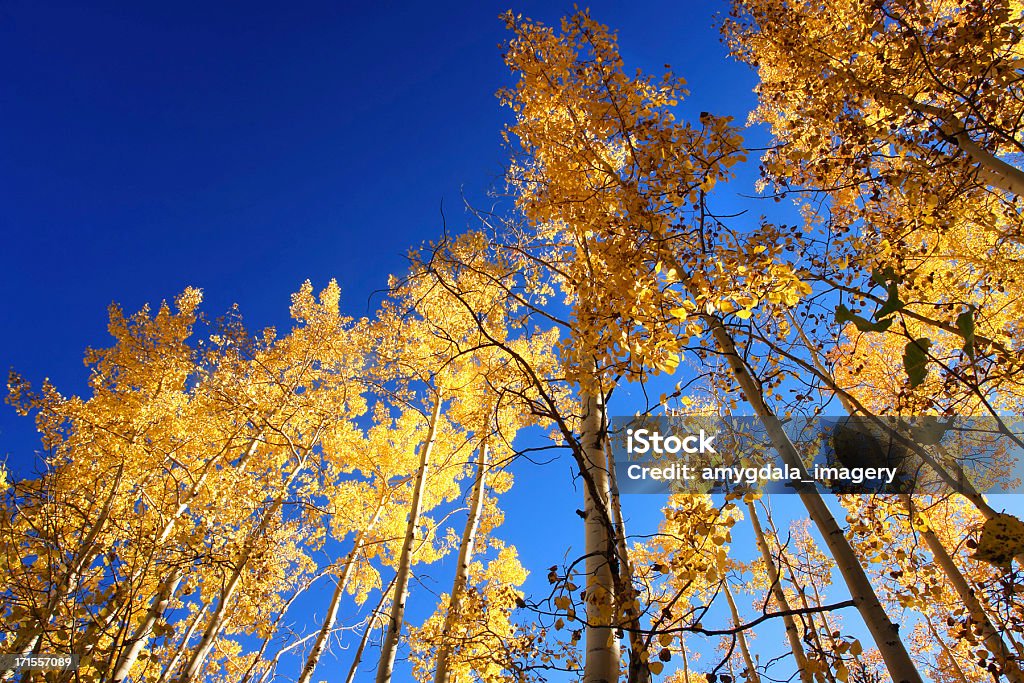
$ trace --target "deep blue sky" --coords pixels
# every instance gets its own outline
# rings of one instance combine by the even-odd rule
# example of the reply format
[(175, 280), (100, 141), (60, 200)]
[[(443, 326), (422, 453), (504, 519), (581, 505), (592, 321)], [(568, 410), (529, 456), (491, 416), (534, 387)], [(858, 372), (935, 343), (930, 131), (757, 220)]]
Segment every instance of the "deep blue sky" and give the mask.
[[(35, 381), (49, 375), (66, 394), (84, 389), (83, 349), (106, 344), (106, 307), (115, 300), (131, 312), (195, 285), (206, 292), (205, 312), (214, 317), (236, 301), (252, 328), (285, 322), (289, 294), (307, 277), (318, 287), (336, 276), (353, 315), (367, 312), (367, 294), (384, 286), (387, 273), (402, 271), (405, 251), (439, 233), (441, 201), (454, 230), (467, 225), (460, 192), (479, 205), (499, 182), (507, 154), (498, 135), (509, 111), (501, 109), (493, 92), (510, 82), (497, 45), (507, 37), (498, 16), (509, 4), (485, 2), (376, 3), (292, 2), (59, 3), (16, 0), (0, 4), (0, 232), (3, 242), (0, 366), (15, 368)], [(658, 70), (667, 62), (690, 81), (694, 97), (685, 106), (692, 116), (702, 109), (744, 117), (752, 102), (753, 73), (725, 59), (713, 18), (719, 2), (593, 3), (594, 17), (618, 29), (627, 66)], [(32, 446), (30, 428), (5, 408), (0, 410), (0, 454), (8, 453), (16, 470)], [(572, 9), (571, 3), (515, 3), (515, 11), (551, 23)]]

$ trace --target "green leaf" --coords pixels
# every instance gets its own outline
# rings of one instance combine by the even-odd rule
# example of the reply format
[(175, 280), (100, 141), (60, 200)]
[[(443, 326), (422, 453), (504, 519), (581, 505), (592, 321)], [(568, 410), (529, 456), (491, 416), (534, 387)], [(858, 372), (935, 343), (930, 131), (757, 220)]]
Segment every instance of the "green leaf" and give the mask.
[(927, 363), (927, 352), (931, 345), (931, 341), (926, 338), (919, 338), (908, 343), (905, 347), (903, 359), (905, 369), (909, 378), (911, 387), (916, 387), (922, 383), (926, 377), (928, 372)]
[(871, 275), (871, 280), (877, 285), (885, 288), (887, 292), (887, 300), (875, 313), (873, 317), (877, 321), (902, 309), (905, 304), (900, 300), (898, 288), (899, 279), (896, 274), (893, 268), (890, 266), (880, 271), (874, 271)]
[(899, 299), (898, 284), (894, 281), (887, 285), (886, 289), (888, 296), (887, 301), (875, 312), (874, 317), (877, 321), (903, 308), (905, 304)]
[(897, 278), (894, 269), (890, 265), (880, 271), (873, 271), (870, 279), (880, 286), (886, 286), (887, 282), (894, 282)]
[(835, 319), (838, 324), (853, 323), (860, 332), (882, 332), (889, 328), (892, 323), (891, 319), (884, 320), (877, 322), (872, 322), (858, 315), (853, 313), (845, 306), (841, 304), (836, 307)]
[(974, 359), (975, 348), (974, 350), (975, 330), (974, 307), (972, 306), (966, 311), (960, 314), (956, 320), (956, 325), (964, 340), (963, 350), (970, 358)]

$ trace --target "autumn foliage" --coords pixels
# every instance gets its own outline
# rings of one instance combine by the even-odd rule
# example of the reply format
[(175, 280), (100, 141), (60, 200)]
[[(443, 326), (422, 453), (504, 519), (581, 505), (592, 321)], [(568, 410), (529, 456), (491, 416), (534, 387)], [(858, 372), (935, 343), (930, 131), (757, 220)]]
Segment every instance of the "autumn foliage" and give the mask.
[[(1012, 416), (1023, 406), (1022, 196), (1024, 192), (1024, 8), (1016, 1), (735, 0), (721, 27), (731, 54), (758, 72), (758, 103), (750, 119), (771, 137), (761, 156), (758, 190), (770, 206), (741, 215), (724, 211), (736, 169), (755, 162), (737, 122), (710, 112), (682, 121), (683, 79), (627, 70), (613, 32), (582, 10), (553, 27), (508, 12), (504, 57), (515, 83), (498, 94), (508, 112), (510, 206), (504, 215), (476, 213), (480, 229), (415, 247), (374, 314), (348, 318), (335, 281), (318, 291), (307, 281), (292, 296), (288, 329), (248, 330), (236, 309), (212, 322), (203, 315), (198, 289), (132, 315), (111, 306), (108, 347), (87, 350), (88, 391), (75, 397), (11, 373), (7, 403), (36, 422), (43, 448), (35, 476), (0, 476), (0, 653), (78, 655), (76, 672), (31, 672), (0, 666), (0, 679), (177, 683), (411, 679), (441, 683), (553, 681), (766, 681), (1024, 681), (1024, 523), (986, 498), (982, 486), (1013, 475), (1008, 459), (984, 481), (964, 481), (955, 456), (932, 442), (916, 447), (915, 462), (947, 490), (932, 494), (827, 494), (805, 489), (779, 500), (748, 488), (723, 494), (677, 493), (665, 500), (655, 529), (629, 529), (609, 438), (609, 413), (755, 414), (781, 458), (796, 468), (807, 463), (782, 426), (793, 415), (849, 414), (876, 426), (896, 417), (977, 417), (1020, 447)], [(518, 549), (502, 537), (502, 523), (531, 493), (515, 481), (536, 451), (550, 451), (573, 468), (580, 539), (542, 539), (554, 549)], [(537, 556), (552, 557), (552, 566), (528, 566)]]

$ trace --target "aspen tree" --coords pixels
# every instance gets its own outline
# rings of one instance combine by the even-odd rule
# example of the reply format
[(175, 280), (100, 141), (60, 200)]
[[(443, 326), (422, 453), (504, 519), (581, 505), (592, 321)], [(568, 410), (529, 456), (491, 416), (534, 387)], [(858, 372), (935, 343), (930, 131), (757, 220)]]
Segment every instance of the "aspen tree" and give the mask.
[[(740, 517), (736, 504), (730, 501), (718, 508), (709, 494), (693, 492), (671, 494), (656, 535), (636, 548), (638, 560), (651, 574), (648, 581), (661, 574), (660, 586), (649, 597), (652, 610), (650, 632), (655, 639), (650, 643), (651, 653), (658, 656), (647, 664), (653, 674), (660, 674), (665, 661), (671, 661), (675, 653), (685, 656), (686, 642), (675, 632), (691, 630), (701, 633), (700, 616), (715, 599), (722, 594), (728, 571), (736, 564), (729, 557), (731, 546), (731, 530)], [(734, 626), (739, 629), (742, 625), (737, 613)]]
[(442, 406), (442, 397), (439, 389), (433, 398), (433, 404), (427, 426), (427, 433), (420, 447), (420, 463), (416, 475), (405, 538), (399, 560), (393, 602), (381, 651), (376, 679), (377, 683), (388, 683), (392, 677), (398, 644), (399, 633), (404, 623), (405, 604), (408, 598), (413, 546), (416, 540), (416, 532), (419, 526), (419, 520), (423, 490), (426, 484), (427, 472), (431, 462), (430, 456), (434, 446), (437, 426)]
[[(361, 386), (352, 384), (352, 376), (343, 373), (359, 366), (359, 353), (345, 327), (347, 322), (338, 316), (338, 291), (336, 286), (328, 287), (317, 302), (312, 295), (312, 289), (308, 284), (293, 297), (292, 314), (301, 324), (290, 334), (269, 347), (256, 358), (263, 368), (281, 367), (285, 383), (291, 375), (301, 377), (301, 382), (309, 384), (311, 390), (299, 392), (296, 402), (303, 411), (275, 430), (274, 445), (267, 452), (272, 473), (283, 465), (285, 473), (283, 480), (273, 485), (274, 495), (259, 512), (258, 521), (243, 539), (238, 550), (233, 552), (231, 567), (217, 592), (217, 606), (211, 613), (202, 635), (176, 680), (183, 682), (197, 680), (216, 641), (227, 625), (230, 608), (256, 555), (265, 556), (264, 538), (272, 528), (282, 528), (281, 511), (294, 486), (320, 452), (321, 439), (327, 433), (347, 433), (350, 429), (346, 422), (347, 404), (363, 407), (357, 399)], [(273, 379), (267, 386), (272, 392), (278, 390)], [(294, 364), (297, 352), (305, 355), (298, 364)], [(312, 365), (319, 358), (324, 360), (318, 365)]]
[[(447, 404), (445, 417), (466, 433), (476, 428), (480, 439), (493, 432), (510, 441), (520, 426), (533, 420), (529, 413), (523, 414), (523, 401), (532, 392), (522, 373), (511, 360), (510, 348), (543, 365), (547, 350), (529, 347), (509, 338), (508, 313), (501, 295), (487, 275), (467, 266), (466, 259), (482, 246), (477, 236), (470, 235), (446, 246), (457, 257), (457, 267), (435, 261), (428, 264), (415, 255), (408, 277), (392, 280), (392, 302), (387, 304), (381, 318), (382, 342), (377, 355), (384, 360), (380, 372), (392, 382), (398, 382), (398, 397), (421, 389), (430, 393), (435, 406), (429, 429), (433, 431), (443, 399)], [(415, 495), (410, 510), (405, 546), (397, 563), (398, 581), (377, 675), (380, 681), (390, 680), (407, 598), (409, 549), (415, 525), (417, 499)], [(449, 491), (458, 490), (448, 483), (464, 469), (450, 465), (451, 455), (447, 455), (435, 478), (443, 478)], [(467, 542), (462, 544), (460, 554), (470, 553), (474, 518), (470, 515)], [(426, 441), (420, 457), (427, 457), (434, 441), (432, 432)], [(429, 460), (422, 460), (417, 475), (417, 488), (424, 473)], [(453, 600), (462, 599), (458, 591), (453, 591)], [(483, 496), (483, 483), (478, 493)]]
[[(524, 204), (528, 214), (557, 222), (558, 229), (603, 235), (604, 242), (590, 243), (584, 266), (607, 257), (606, 249), (615, 249), (617, 266), (628, 270), (631, 286), (647, 288), (646, 297), (682, 322), (703, 309), (710, 312), (696, 317), (707, 326), (745, 396), (764, 423), (785, 464), (802, 468), (800, 459), (737, 352), (732, 337), (711, 310), (740, 311), (747, 318), (760, 299), (791, 304), (810, 291), (791, 268), (773, 261), (772, 249), (752, 247), (769, 235), (755, 233), (748, 246), (726, 245), (709, 252), (706, 241), (695, 241), (704, 226), (702, 217), (689, 231), (682, 229), (670, 249), (647, 241), (649, 235), (669, 234), (666, 216), (680, 213), (677, 207), (688, 202), (703, 207), (703, 196), (741, 155), (738, 139), (725, 121), (701, 117), (710, 143), (722, 146), (721, 166), (698, 169), (690, 162), (688, 171), (673, 165), (680, 156), (680, 140), (693, 134), (664, 112), (678, 91), (668, 88), (659, 92), (657, 120), (644, 129), (617, 109), (611, 124), (588, 111), (592, 101), (581, 76), (554, 79), (543, 67), (574, 54), (549, 38), (552, 32), (528, 25), (527, 52), (535, 62), (522, 67), (523, 83), (538, 82), (538, 91), (545, 92), (546, 126), (536, 131), (527, 127), (529, 100), (519, 106), (520, 124), (514, 129), (528, 149), (535, 146), (546, 153), (523, 172)], [(834, 553), (856, 602), (885, 657), (895, 681), (917, 681), (921, 679), (857, 559), (827, 507), (816, 493), (804, 490), (800, 495)], [(595, 45), (595, 64), (609, 61), (612, 73), (621, 60), (601, 39), (600, 29), (579, 16), (562, 27), (583, 34)], [(567, 151), (549, 151), (545, 144), (564, 126), (577, 144), (589, 158), (589, 175)], [(616, 74), (601, 84), (610, 91), (613, 103), (628, 81)], [(601, 200), (577, 204), (557, 201), (586, 189)], [(650, 337), (637, 343), (647, 351), (680, 347), (678, 338), (671, 347)], [(627, 234), (629, 242), (648, 248), (641, 261), (628, 262)], [(649, 310), (634, 303), (618, 310), (621, 317), (637, 318)], [(607, 212), (608, 205), (630, 221), (631, 230), (615, 231), (617, 220)], [(659, 150), (658, 143), (674, 137), (674, 145), (659, 159), (647, 156)], [(621, 301), (614, 286), (600, 293), (614, 304)], [(700, 325), (686, 324), (686, 339), (701, 332)], [(585, 128), (598, 122), (605, 127), (590, 132)], [(553, 122), (550, 112), (565, 109)], [(678, 355), (672, 353), (671, 370), (678, 362)], [(651, 129), (662, 131), (660, 138), (653, 138)], [(650, 262), (652, 271), (637, 270)], [(664, 319), (662, 314), (650, 314), (653, 320)], [(678, 196), (678, 204), (665, 199)], [(625, 95), (622, 104), (631, 104)]]
[[(759, 69), (759, 103), (751, 118), (770, 125), (774, 142), (763, 158), (764, 181), (782, 194), (799, 189), (806, 230), (828, 237), (829, 252), (810, 255), (806, 274), (840, 297), (834, 319), (857, 344), (843, 343), (843, 386), (896, 383), (885, 412), (943, 411), (987, 415), (998, 421), (1021, 405), (1021, 351), (1013, 342), (1020, 318), (1021, 190), (1020, 55), (1024, 17), (1018, 2), (973, 3), (954, 0), (925, 4), (898, 2), (736, 0), (724, 27), (733, 55)], [(883, 357), (890, 371), (887, 378), (878, 372)], [(812, 208), (828, 204), (827, 213)]]
[(825, 540), (850, 591), (852, 597), (885, 661), (890, 674), (898, 683), (922, 681), (919, 674), (898, 634), (898, 627), (888, 617), (860, 562), (828, 507), (812, 485), (805, 483), (812, 480), (804, 467), (801, 459), (778, 418), (765, 402), (760, 388), (740, 355), (731, 337), (719, 319), (712, 317), (708, 323), (734, 378), (757, 415), (762, 420), (773, 445), (786, 465), (797, 468), (804, 483), (796, 484), (798, 493), (809, 514)]
[(366, 537), (372, 533), (388, 500), (389, 489), (382, 483), (380, 487), (380, 497), (369, 519), (355, 536), (352, 547), (343, 562), (343, 566), (335, 581), (335, 587), (321, 627), (314, 643), (306, 659), (298, 679), (298, 683), (309, 683), (319, 661), (327, 646), (329, 638), (337, 618), (343, 597), (349, 586), (349, 582), (357, 565), (361, 560), (360, 556)]
[(158, 683), (163, 683), (168, 680), (177, 670), (180, 663), (188, 652), (188, 644), (198, 629), (205, 614), (211, 603), (202, 603), (192, 616), (182, 634), (178, 643), (174, 646), (173, 653), (166, 667), (165, 666), (158, 679)]
[[(1021, 681), (1021, 668), (970, 586), (920, 508), (924, 503), (919, 504), (912, 495), (902, 494), (898, 498), (907, 516), (908, 533), (913, 533), (924, 539), (935, 563), (967, 609), (973, 629), (977, 629), (982, 641), (991, 653), (1002, 674), (1012, 681)], [(837, 386), (828, 369), (798, 323), (794, 320), (814, 367), (832, 388)], [(836, 393), (845, 409), (852, 415), (858, 414), (858, 406), (854, 402), (854, 396), (837, 387)], [(985, 517), (991, 519), (996, 514), (981, 498), (976, 492), (969, 491), (967, 496)], [(867, 394), (866, 401), (876, 409), (880, 400), (884, 400), (884, 392), (875, 389), (867, 391), (859, 387), (854, 393), (860, 396)], [(873, 535), (882, 535), (879, 530)], [(839, 362), (838, 367), (846, 365)], [(903, 575), (902, 567), (898, 572)]]
[(367, 619), (365, 627), (348, 672), (345, 683), (353, 683), (370, 635), (377, 628), (383, 628), (385, 624), (384, 618), (387, 601), (392, 598), (396, 580), (392, 579), (388, 586), (382, 592), (380, 600)]
[[(126, 681), (151, 668), (150, 640), (163, 637), (167, 651), (173, 627), (168, 621), (168, 607), (180, 604), (176, 594), (184, 584), (187, 594), (222, 572), (208, 560), (207, 552), (224, 552), (242, 558), (228, 581), (228, 600), (222, 600), (204, 628), (201, 648), (211, 647), (228, 625), (225, 606), (234, 592), (242, 596), (231, 631), (262, 628), (287, 580), (308, 570), (299, 542), (306, 533), (295, 520), (275, 520), (274, 504), (261, 504), (263, 487), (271, 489), (295, 443), (328, 432), (332, 439), (344, 438), (347, 417), (362, 410), (359, 387), (350, 380), (361, 361), (351, 322), (338, 316), (336, 285), (326, 288), (317, 303), (309, 284), (292, 298), (296, 329), (281, 339), (270, 333), (252, 341), (237, 321), (227, 323), (203, 345), (189, 342), (197, 319), (198, 290), (189, 290), (179, 298), (177, 314), (165, 304), (152, 316), (147, 308), (128, 319), (115, 307), (110, 310), (114, 347), (90, 352), (92, 395), (86, 399), (65, 399), (48, 387), (37, 397), (18, 378), (11, 382), (11, 399), (20, 409), (37, 411), (44, 434), (57, 449), (43, 482), (73, 481), (84, 489), (80, 500), (109, 501), (109, 513), (76, 504), (63, 510), (87, 510), (93, 541), (81, 544), (79, 580), (65, 573), (73, 592), (61, 588), (49, 593), (75, 620), (47, 627), (48, 616), (37, 622), (40, 631), (66, 634), (48, 646), (82, 655), (79, 679), (94, 676)], [(250, 551), (217, 547), (202, 529), (227, 529), (232, 537), (269, 531), (253, 561), (250, 541), (239, 543)], [(115, 466), (124, 484), (111, 488), (98, 484), (96, 474), (107, 462)], [(185, 655), (192, 635), (201, 625), (199, 616), (190, 624), (177, 652), (167, 653), (176, 666)], [(230, 659), (237, 645), (221, 639), (229, 669), (242, 659)], [(282, 557), (269, 560), (264, 550), (277, 542)], [(20, 637), (34, 638), (32, 627), (21, 629)], [(60, 533), (78, 533), (66, 523)], [(27, 571), (43, 570), (40, 563)]]
[(469, 579), (469, 565), (473, 558), (477, 533), (484, 502), (486, 473), (489, 466), (488, 457), (489, 448), (486, 436), (482, 436), (478, 447), (479, 457), (476, 477), (471, 495), (469, 512), (460, 544), (455, 577), (449, 600), (443, 629), (440, 635), (441, 641), (438, 652), (434, 679), (435, 683), (448, 683), (450, 678), (449, 663), (452, 647), (450, 642), (456, 622), (458, 618)]
[[(976, 649), (979, 645), (987, 649), (986, 666), (1008, 681), (1021, 681), (1021, 672), (1016, 653), (1003, 641), (1002, 631), (994, 625), (976, 591), (958, 567), (934, 528), (943, 511), (951, 509), (950, 503), (930, 504), (925, 497), (911, 497), (904, 494), (895, 499), (848, 500), (847, 506), (858, 521), (854, 526), (858, 544), (864, 548), (863, 553), (881, 563), (895, 584), (890, 590), (899, 606), (912, 608), (927, 615), (932, 614), (945, 620), (951, 618), (950, 611), (964, 613), (964, 619), (953, 619), (958, 626), (962, 623), (963, 639)], [(918, 543), (912, 540), (915, 535), (922, 540), (931, 558), (923, 557)], [(953, 514), (950, 518), (954, 520), (960, 516)]]
[[(832, 572), (836, 564), (830, 557), (819, 549), (809, 533), (809, 524), (804, 520), (791, 524), (790, 537), (793, 549), (789, 551), (781, 545), (778, 531), (769, 510), (765, 508), (767, 522), (772, 532), (770, 536), (781, 569), (792, 586), (796, 600), (806, 610), (823, 605), (825, 592), (832, 583)], [(837, 683), (840, 666), (846, 666), (838, 653), (839, 646), (834, 636), (838, 631), (837, 618), (824, 611), (817, 613), (810, 611), (802, 619), (803, 640), (808, 646), (808, 666), (816, 675), (821, 674), (828, 683)], [(860, 656), (861, 647), (859, 643), (852, 645), (854, 660)]]
[[(584, 682), (618, 680), (618, 639), (611, 637), (629, 591), (617, 577), (621, 563), (604, 460), (605, 404), (618, 376), (638, 380), (678, 366), (680, 345), (676, 335), (665, 324), (656, 294), (664, 285), (656, 255), (660, 245), (674, 230), (670, 217), (686, 197), (728, 175), (728, 167), (741, 157), (733, 132), (717, 125), (700, 131), (683, 125), (658, 127), (666, 112), (684, 93), (680, 82), (668, 75), (664, 80), (626, 77), (613, 35), (583, 12), (562, 21), (561, 33), (510, 14), (506, 18), (515, 35), (508, 48), (505, 61), (520, 78), (516, 86), (502, 93), (503, 101), (515, 110), (517, 119), (508, 132), (518, 138), (524, 151), (509, 172), (518, 194), (516, 202), (536, 231), (537, 245), (526, 272), (539, 270), (544, 263), (571, 303), (570, 338), (558, 348), (572, 379), (578, 384), (582, 416), (577, 457), (585, 488), (588, 629)], [(635, 191), (650, 186), (649, 195)]]
[[(123, 519), (142, 487), (153, 479), (148, 441), (160, 441), (169, 416), (159, 408), (181, 401), (184, 380), (195, 370), (194, 356), (185, 341), (191, 335), (200, 298), (198, 290), (188, 290), (176, 300), (176, 313), (166, 303), (151, 317), (148, 307), (127, 319), (118, 307), (111, 307), (109, 329), (116, 342), (109, 350), (90, 350), (85, 360), (95, 369), (90, 384), (94, 395), (87, 400), (64, 398), (46, 381), (40, 394), (34, 394), (23, 379), (11, 373), (8, 400), (22, 413), (34, 412), (45, 443), (52, 449), (51, 468), (35, 488), (43, 497), (32, 496), (41, 506), (25, 505), (17, 519), (48, 530), (41, 540), (52, 548), (37, 548), (25, 556), (38, 556), (30, 570), (49, 582), (35, 594), (45, 596), (44, 604), (23, 611), (24, 622), (16, 626), (12, 652), (30, 652), (41, 647), (48, 631), (66, 642), (77, 627), (71, 608), (83, 589), (96, 585), (105, 570), (94, 563), (98, 557), (108, 557), (120, 540), (119, 533), (107, 524), (113, 519)], [(156, 419), (131, 410), (138, 407), (154, 409)], [(17, 546), (29, 540), (27, 536), (10, 539)], [(120, 421), (117, 429), (105, 429), (115, 420)], [(46, 567), (51, 558), (57, 558), (58, 566)]]
[[(761, 679), (751, 653), (744, 631), (739, 631), (736, 635), (746, 669), (741, 676), (747, 680), (755, 683), (759, 683)], [(722, 584), (722, 590), (725, 595), (733, 621), (734, 626), (738, 626), (742, 623), (738, 609), (727, 579)]]
[[(782, 583), (782, 578), (779, 572), (777, 564), (768, 545), (753, 499), (746, 501), (747, 515), (750, 521), (756, 542), (770, 585), (770, 590), (780, 610), (788, 612), (791, 608)], [(807, 668), (806, 657), (800, 638), (798, 627), (793, 615), (783, 617), (787, 639), (790, 645), (801, 681), (805, 683), (812, 683), (813, 677)]]
[(605, 449), (610, 492), (612, 521), (616, 532), (617, 550), (620, 558), (618, 584), (622, 589), (620, 599), (625, 627), (629, 629), (628, 635), (630, 642), (628, 675), (626, 680), (630, 683), (650, 683), (651, 674), (648, 664), (639, 655), (647, 649), (642, 634), (640, 593), (633, 585), (635, 569), (627, 544), (626, 534), (619, 493), (614, 456), (609, 440), (605, 439)]
[(243, 573), (254, 552), (254, 540), (263, 536), (270, 527), (281, 508), (292, 484), (308, 463), (313, 444), (301, 447), (295, 454), (296, 461), (282, 486), (282, 490), (263, 514), (260, 522), (252, 536), (245, 544), (234, 562), (234, 566), (218, 596), (217, 606), (213, 612), (200, 641), (185, 664), (181, 675), (176, 680), (180, 683), (190, 683), (198, 678), (215, 641), (220, 634), (224, 626), (228, 608), (240, 584)]
[[(248, 683), (254, 679), (260, 667), (265, 665), (263, 657), (278, 634), (289, 612), (290, 607), (317, 581), (330, 573), (331, 566), (318, 572), (295, 588), (290, 596), (280, 609), (271, 626), (270, 630), (263, 640), (259, 648), (249, 656), (250, 662), (244, 673), (240, 678), (240, 683)], [(270, 662), (269, 667), (273, 666), (275, 662)]]

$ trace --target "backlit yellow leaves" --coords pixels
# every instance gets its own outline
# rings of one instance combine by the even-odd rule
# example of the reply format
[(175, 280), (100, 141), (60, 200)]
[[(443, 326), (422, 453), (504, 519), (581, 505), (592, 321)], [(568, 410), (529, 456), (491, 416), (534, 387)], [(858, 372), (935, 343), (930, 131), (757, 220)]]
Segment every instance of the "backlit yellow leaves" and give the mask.
[(686, 94), (682, 81), (667, 73), (661, 78), (627, 75), (613, 35), (584, 11), (564, 20), (558, 30), (508, 14), (507, 22), (515, 34), (507, 48), (506, 61), (520, 80), (499, 95), (516, 112), (516, 122), (507, 132), (522, 144), (509, 175), (520, 209), (536, 231), (536, 240), (516, 247), (530, 254), (527, 268), (543, 262), (572, 307), (572, 338), (559, 347), (573, 380), (590, 383), (594, 361), (601, 372), (637, 379), (653, 374), (674, 372), (682, 360), (682, 348), (703, 334), (703, 318), (708, 311), (735, 315), (740, 321), (751, 318), (760, 305), (793, 306), (811, 290), (779, 256), (784, 248), (791, 250), (797, 239), (784, 228), (765, 224), (747, 234), (710, 239), (711, 226), (704, 224), (705, 194), (732, 175), (729, 167), (745, 159), (741, 137), (729, 118), (702, 113), (697, 124), (679, 123), (671, 110)]

